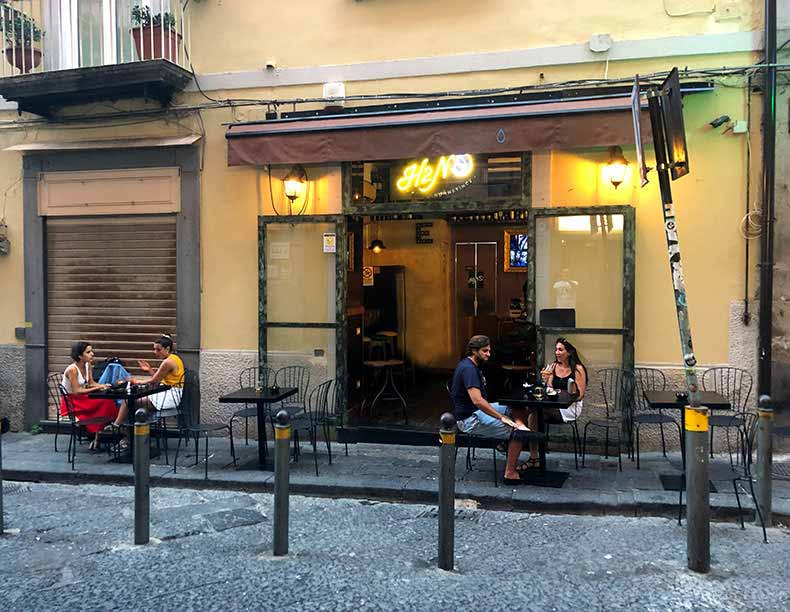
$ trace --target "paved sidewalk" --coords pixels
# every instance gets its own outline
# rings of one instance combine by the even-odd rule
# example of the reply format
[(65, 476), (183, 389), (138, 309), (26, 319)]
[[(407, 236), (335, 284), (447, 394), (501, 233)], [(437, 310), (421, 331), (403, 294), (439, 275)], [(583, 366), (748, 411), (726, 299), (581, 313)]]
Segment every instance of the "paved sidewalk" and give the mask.
[[(680, 456), (676, 453), (665, 458), (659, 453), (642, 453), (640, 470), (624, 455), (622, 473), (617, 470), (617, 459), (588, 455), (586, 467), (574, 470), (573, 454), (549, 453), (548, 469), (570, 472), (563, 488), (528, 486), (513, 487), (493, 484), (491, 452), (478, 450), (474, 471), (466, 471), (464, 459), (465, 450), (460, 450), (456, 468), (456, 497), (472, 499), (488, 509), (585, 514), (638, 516), (676, 516), (678, 493), (663, 490), (659, 474), (680, 474)], [(333, 464), (329, 466), (326, 448), (319, 445), (319, 477), (315, 476), (312, 448), (303, 442), (300, 461), (291, 464), (291, 490), (296, 494), (419, 503), (435, 503), (438, 483), (438, 447), (413, 447), (365, 444), (349, 445), (349, 456), (345, 456), (342, 445), (332, 444)], [(60, 453), (53, 452), (53, 435), (18, 433), (3, 436), (4, 477), (9, 480), (75, 483), (133, 484), (132, 465), (111, 463), (106, 454), (91, 454), (85, 445), (78, 447), (75, 472), (66, 459), (67, 437), (59, 440)], [(164, 462), (164, 454), (151, 463), (152, 486), (207, 488), (271, 493), (274, 473), (255, 469), (233, 469), (227, 439), (212, 437), (209, 447), (209, 480), (204, 482), (203, 447), (202, 443), (198, 466), (194, 465), (194, 446), (180, 455), (177, 475)], [(738, 516), (728, 457), (724, 453), (711, 462), (711, 477), (718, 492), (710, 494), (714, 519), (733, 520)], [(775, 519), (790, 525), (790, 480), (774, 480), (773, 506)], [(257, 447), (253, 441), (246, 447), (242, 441), (237, 447), (240, 464), (256, 465)], [(741, 501), (753, 516), (753, 505), (749, 494), (742, 494)], [(499, 455), (497, 464), (501, 475), (504, 457)], [(784, 464), (777, 463), (774, 470), (779, 474)], [(173, 442), (170, 458), (172, 464), (175, 446)], [(790, 458), (778, 456), (776, 462)]]

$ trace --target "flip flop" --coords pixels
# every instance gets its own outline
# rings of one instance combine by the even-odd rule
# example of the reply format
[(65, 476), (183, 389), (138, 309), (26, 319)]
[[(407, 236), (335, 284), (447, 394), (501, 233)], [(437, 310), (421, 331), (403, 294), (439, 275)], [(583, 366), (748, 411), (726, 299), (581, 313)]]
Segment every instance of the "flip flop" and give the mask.
[(518, 472), (523, 473), (529, 470), (536, 469), (540, 468), (540, 462), (538, 458), (532, 459), (532, 458), (517, 466), (516, 469)]
[(524, 484), (522, 480), (519, 478), (520, 479), (515, 479), (503, 477), (503, 480), (502, 480), (505, 485), (514, 486), (520, 486), (520, 485)]

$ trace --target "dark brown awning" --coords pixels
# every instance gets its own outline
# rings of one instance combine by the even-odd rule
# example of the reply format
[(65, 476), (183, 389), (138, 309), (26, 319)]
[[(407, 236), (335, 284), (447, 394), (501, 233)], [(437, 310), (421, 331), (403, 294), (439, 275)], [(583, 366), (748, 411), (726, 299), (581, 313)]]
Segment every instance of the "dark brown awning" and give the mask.
[[(449, 152), (478, 153), (503, 153), (633, 144), (634, 137), (629, 96), (612, 98), (565, 101), (509, 106), (439, 110), (380, 115), (288, 120), (230, 125), (227, 131), (229, 165), (310, 164), (368, 160), (382, 160), (440, 156)], [(647, 116), (642, 117), (642, 139), (648, 141), (651, 133)]]

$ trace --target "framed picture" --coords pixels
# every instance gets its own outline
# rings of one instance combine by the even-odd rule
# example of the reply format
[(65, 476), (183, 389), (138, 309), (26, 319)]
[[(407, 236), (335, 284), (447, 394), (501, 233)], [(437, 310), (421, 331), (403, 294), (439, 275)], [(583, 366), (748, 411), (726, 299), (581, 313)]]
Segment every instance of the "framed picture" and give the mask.
[(347, 232), (347, 268), (348, 272), (355, 272), (355, 264), (354, 260), (355, 256), (354, 241), (354, 232)]
[(504, 272), (525, 272), (528, 267), (528, 234), (521, 230), (504, 230)]

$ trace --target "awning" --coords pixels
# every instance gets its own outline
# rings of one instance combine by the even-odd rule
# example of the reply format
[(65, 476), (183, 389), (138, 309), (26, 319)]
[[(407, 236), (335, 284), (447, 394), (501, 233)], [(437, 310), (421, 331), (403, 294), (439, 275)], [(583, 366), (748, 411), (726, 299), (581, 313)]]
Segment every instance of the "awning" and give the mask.
[[(506, 106), (469, 108), (355, 116), (284, 120), (230, 125), (226, 133), (229, 165), (310, 164), (368, 160), (382, 160), (440, 156), (449, 152), (480, 153), (501, 153), (599, 146), (625, 145), (635, 143), (629, 96), (610, 98), (547, 102)], [(647, 115), (642, 113), (642, 139), (648, 141), (651, 133)]]

